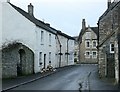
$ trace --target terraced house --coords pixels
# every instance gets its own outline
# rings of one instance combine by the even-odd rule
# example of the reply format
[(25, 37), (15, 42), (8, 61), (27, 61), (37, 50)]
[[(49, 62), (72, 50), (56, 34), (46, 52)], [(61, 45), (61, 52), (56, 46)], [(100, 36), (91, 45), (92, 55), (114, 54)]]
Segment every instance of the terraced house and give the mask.
[(98, 59), (99, 65), (99, 73), (100, 77), (104, 77), (111, 78), (115, 79), (115, 83), (119, 83), (119, 74), (120, 76), (119, 72), (120, 62), (119, 64), (120, 58), (120, 2), (119, 0), (115, 0), (112, 2), (109, 0), (108, 1), (108, 7), (106, 11), (104, 13), (99, 19), (98, 23), (99, 29), (99, 43), (98, 47), (99, 53)]
[[(65, 66), (67, 65), (74, 64), (74, 48), (73, 50), (74, 44), (74, 39), (70, 36), (61, 32), (51, 27), (49, 23), (45, 23), (36, 18), (35, 19), (34, 10), (34, 6), (30, 3), (28, 6), (28, 12), (27, 12), (16, 6), (12, 4), (11, 4), (9, 0), (4, 0), (6, 1), (0, 1), (0, 25), (2, 28), (1, 30), (0, 28), (0, 33), (2, 38), (2, 42), (0, 44), (0, 50), (2, 53), (2, 77), (5, 78), (14, 77), (22, 75), (26, 75), (39, 72), (43, 69), (46, 69), (50, 64), (53, 68)], [(60, 36), (64, 37), (62, 39), (58, 37)], [(69, 45), (70, 42), (73, 45)], [(64, 50), (65, 50), (65, 52), (61, 51)]]

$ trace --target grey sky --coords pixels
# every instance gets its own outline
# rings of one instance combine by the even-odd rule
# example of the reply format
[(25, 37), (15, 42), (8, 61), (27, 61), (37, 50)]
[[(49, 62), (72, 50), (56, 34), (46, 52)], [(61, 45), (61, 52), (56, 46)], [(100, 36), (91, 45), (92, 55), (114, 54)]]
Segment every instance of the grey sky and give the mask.
[(47, 23), (50, 23), (51, 26), (58, 30), (60, 30), (65, 33), (72, 36), (75, 36), (79, 34), (81, 27), (81, 23), (83, 18), (85, 18), (87, 23), (87, 25), (93, 26), (97, 26), (97, 22), (99, 18), (103, 13), (106, 10), (107, 6), (107, 0), (74, 0), (10, 0), (10, 2), (26, 11), (27, 11), (27, 6), (30, 2), (31, 3), (34, 5), (34, 13), (35, 17), (41, 20), (44, 20), (46, 24)]

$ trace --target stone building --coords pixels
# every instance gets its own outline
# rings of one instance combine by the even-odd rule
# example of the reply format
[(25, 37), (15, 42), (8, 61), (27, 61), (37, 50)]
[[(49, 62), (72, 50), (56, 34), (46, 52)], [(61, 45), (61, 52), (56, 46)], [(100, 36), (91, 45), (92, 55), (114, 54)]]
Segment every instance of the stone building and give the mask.
[(115, 0), (112, 2), (109, 0), (108, 1), (108, 7), (106, 11), (104, 13), (99, 19), (98, 23), (99, 31), (99, 39), (98, 50), (99, 56), (98, 54), (99, 69), (99, 73), (100, 77), (104, 77), (111, 78), (115, 79), (115, 82), (118, 83), (119, 81), (119, 68), (120, 52), (120, 2), (119, 0)]
[(6, 78), (19, 76), (22, 75), (26, 75), (33, 74), (34, 72), (34, 55), (33, 51), (32, 51), (27, 47), (21, 43), (13, 43), (9, 44), (7, 47), (3, 47), (2, 50), (2, 63), (3, 61), (2, 66), (2, 73), (3, 71), (2, 77)]
[(98, 27), (89, 27), (91, 26), (86, 27), (86, 24), (85, 19), (83, 19), (82, 24), (82, 28), (78, 38), (79, 44), (79, 59), (80, 63), (97, 63), (97, 49), (96, 46), (97, 48), (98, 39), (97, 41), (98, 33)]
[[(34, 6), (30, 3), (28, 6), (28, 12), (27, 12), (16, 6), (11, 3), (10, 4), (10, 0), (2, 0), (4, 1), (0, 1), (0, 27), (1, 25), (0, 32), (0, 38), (1, 36), (0, 43), (0, 53), (3, 52), (2, 55), (2, 59), (0, 63), (0, 69), (2, 67), (3, 73), (2, 71), (3, 78), (7, 78), (14, 77), (21, 75), (25, 75), (35, 73), (41, 72), (41, 70), (49, 70), (46, 68), (50, 65), (54, 68), (58, 67), (60, 60), (62, 60), (62, 65), (60, 66), (65, 66), (69, 65), (74, 64), (74, 39), (70, 36), (61, 32), (60, 34), (59, 31), (51, 27), (49, 23), (45, 23), (42, 21), (36, 18), (34, 14)], [(64, 55), (60, 57), (59, 56), (56, 58), (57, 51), (60, 51), (65, 54)], [(59, 47), (61, 48), (56, 48)], [(58, 62), (56, 61), (59, 60)], [(2, 42), (1, 40), (2, 38)], [(60, 45), (59, 43), (60, 41)], [(1, 65), (2, 62), (2, 66)]]

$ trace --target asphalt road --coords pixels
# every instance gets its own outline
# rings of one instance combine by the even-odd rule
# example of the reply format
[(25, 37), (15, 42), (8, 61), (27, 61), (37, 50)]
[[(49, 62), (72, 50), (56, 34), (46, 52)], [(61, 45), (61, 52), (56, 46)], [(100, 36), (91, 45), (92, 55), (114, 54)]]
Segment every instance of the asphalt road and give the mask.
[(95, 71), (97, 71), (97, 66), (95, 65), (78, 65), (68, 68), (66, 68), (56, 73), (46, 77), (33, 82), (25, 85), (23, 85), (13, 89), (11, 90), (79, 90), (80, 86), (79, 84), (83, 81), (86, 81), (87, 80), (87, 76), (88, 76), (90, 72)]

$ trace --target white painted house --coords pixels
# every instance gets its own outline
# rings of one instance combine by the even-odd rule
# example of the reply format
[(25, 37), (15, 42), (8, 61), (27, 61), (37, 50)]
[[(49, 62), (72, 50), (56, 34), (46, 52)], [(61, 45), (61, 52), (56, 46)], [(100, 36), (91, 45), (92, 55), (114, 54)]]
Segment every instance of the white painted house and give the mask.
[(40, 71), (40, 62), (42, 62), (43, 67), (47, 67), (49, 60), (50, 60), (54, 67), (55, 57), (55, 52), (56, 50), (54, 49), (56, 45), (55, 40), (56, 42), (55, 36), (56, 33), (47, 26), (49, 25), (47, 25), (39, 20), (38, 20), (34, 17), (33, 10), (33, 6), (30, 4), (29, 6), (28, 13), (17, 7), (10, 3), (2, 2), (2, 44), (6, 44), (5, 45), (12, 42), (17, 41), (22, 43), (31, 49), (34, 53), (35, 54), (34, 59), (34, 71), (35, 73)]
[[(0, 45), (0, 47), (8, 45), (10, 43), (19, 42), (26, 46), (33, 51), (34, 55), (34, 71), (35, 73), (40, 72), (41, 69), (43, 68), (47, 68), (47, 67), (50, 63), (54, 68), (56, 67), (69, 65), (74, 64), (74, 39), (71, 37), (58, 31), (50, 26), (48, 23), (45, 23), (39, 20), (34, 17), (34, 8), (32, 4), (28, 5), (28, 12), (26, 12), (18, 7), (8, 2), (2, 1), (4, 2), (0, 2), (0, 25), (2, 28), (1, 30), (0, 28), (0, 33), (2, 38), (2, 42)], [(64, 53), (63, 54), (60, 59), (60, 56), (57, 56), (59, 52)], [(61, 65), (58, 64), (62, 63), (61, 64)], [(60, 47), (61, 46), (63, 47)], [(66, 57), (67, 56), (69, 57)]]
[(74, 38), (73, 38), (69, 36), (64, 33), (63, 33), (60, 31), (58, 31), (57, 34), (57, 40), (58, 38), (57, 44), (56, 59), (58, 65), (56, 65), (60, 67), (70, 65), (74, 64)]

